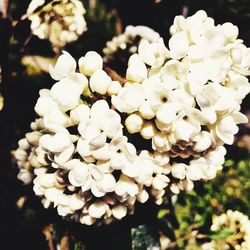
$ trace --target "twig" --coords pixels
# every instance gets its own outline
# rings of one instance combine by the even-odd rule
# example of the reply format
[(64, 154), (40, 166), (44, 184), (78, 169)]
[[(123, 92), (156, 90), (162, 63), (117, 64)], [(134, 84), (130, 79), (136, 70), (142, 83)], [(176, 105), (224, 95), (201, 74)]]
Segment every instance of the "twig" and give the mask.
[(43, 231), (43, 235), (44, 234), (46, 239), (48, 242), (48, 244), (49, 250), (55, 250), (55, 249), (53, 241), (53, 225), (51, 224), (47, 226), (46, 226)]
[(105, 65), (104, 64), (104, 68), (103, 66), (105, 72), (110, 76), (113, 81), (119, 81), (122, 87), (126, 82), (127, 80), (121, 76), (115, 71), (113, 70), (109, 67)]

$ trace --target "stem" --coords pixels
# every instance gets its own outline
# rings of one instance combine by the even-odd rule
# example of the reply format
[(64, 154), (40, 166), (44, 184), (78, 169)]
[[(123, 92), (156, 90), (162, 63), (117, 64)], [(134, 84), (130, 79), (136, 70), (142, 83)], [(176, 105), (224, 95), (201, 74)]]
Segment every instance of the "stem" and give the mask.
[(104, 68), (103, 66), (105, 72), (110, 76), (113, 81), (119, 81), (122, 87), (123, 85), (124, 87), (124, 83), (125, 84), (127, 80), (121, 76), (115, 71), (113, 70), (109, 67), (105, 65), (104, 64)]
[(167, 196), (168, 202), (168, 207), (170, 211), (171, 216), (171, 220), (170, 222), (172, 226), (174, 229), (178, 229), (179, 227), (179, 223), (176, 216), (174, 207), (173, 206), (171, 196)]

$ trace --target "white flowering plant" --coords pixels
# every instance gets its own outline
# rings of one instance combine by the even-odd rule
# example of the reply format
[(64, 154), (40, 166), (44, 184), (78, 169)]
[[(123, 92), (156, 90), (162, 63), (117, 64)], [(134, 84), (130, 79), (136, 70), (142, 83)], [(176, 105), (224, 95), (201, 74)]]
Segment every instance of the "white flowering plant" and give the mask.
[(50, 75), (56, 82), (50, 89), (40, 89), (40, 96), (35, 106), (35, 110), (39, 117), (31, 125), (31, 131), (19, 143), (19, 148), (14, 152), (20, 171), (17, 177), (25, 183), (33, 182), (33, 189), (36, 195), (41, 197), (44, 207), (55, 206), (59, 215), (75, 220), (87, 225), (109, 223), (115, 220), (120, 220), (128, 214), (133, 214), (137, 203), (145, 203), (153, 199), (158, 205), (162, 204), (164, 196), (170, 197), (186, 190), (192, 190), (195, 181), (207, 181), (215, 178), (218, 170), (222, 169), (226, 152), (224, 144), (232, 144), (239, 124), (247, 122), (247, 117), (240, 112), (241, 102), (250, 90), (250, 86), (247, 78), (250, 72), (250, 51), (238, 37), (238, 28), (230, 23), (215, 25), (213, 19), (207, 16), (206, 11), (200, 11), (189, 17), (177, 16), (170, 29), (171, 37), (166, 47), (162, 38), (155, 34), (155, 39), (147, 39), (147, 35), (140, 35), (140, 42), (129, 58), (125, 77), (121, 77), (105, 65), (103, 59), (97, 52), (89, 51), (77, 61), (65, 50), (54, 65), (49, 68)]
[(41, 39), (48, 39), (51, 43), (55, 49), (63, 48), (66, 44), (74, 41), (87, 30), (87, 25), (85, 20), (84, 15), (86, 11), (81, 1), (77, 0), (63, 0), (59, 1), (55, 0), (48, 1), (42, 0), (32, 0), (29, 5), (26, 14), (31, 23), (30, 27), (33, 34)]

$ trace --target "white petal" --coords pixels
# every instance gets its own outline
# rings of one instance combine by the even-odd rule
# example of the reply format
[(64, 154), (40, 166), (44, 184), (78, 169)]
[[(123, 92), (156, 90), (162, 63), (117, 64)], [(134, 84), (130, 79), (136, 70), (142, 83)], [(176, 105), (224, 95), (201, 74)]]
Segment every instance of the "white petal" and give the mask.
[(182, 31), (184, 32), (179, 32), (175, 34), (171, 37), (169, 41), (169, 45), (171, 56), (175, 59), (179, 59), (184, 57), (187, 55), (189, 46), (189, 41), (186, 32)]
[(155, 61), (155, 56), (154, 51), (152, 47), (147, 40), (142, 40), (139, 45), (138, 50), (138, 52), (140, 57), (144, 62), (145, 63), (149, 65), (149, 66), (153, 66), (153, 65)]
[(80, 218), (80, 222), (83, 224), (89, 225), (93, 225), (95, 222), (97, 220), (89, 215), (84, 215)]
[(89, 144), (89, 140), (86, 140), (82, 138), (80, 138), (77, 143), (77, 151), (83, 158), (91, 156), (90, 146)]
[(205, 131), (203, 131), (201, 132), (193, 138), (194, 139), (192, 140), (196, 142), (193, 148), (195, 151), (200, 152), (204, 151), (210, 147), (212, 143), (210, 133)]
[(123, 205), (117, 205), (113, 207), (112, 210), (112, 214), (115, 218), (119, 220), (126, 216), (127, 212), (127, 207)]
[(147, 78), (147, 70), (146, 65), (142, 62), (135, 62), (129, 66), (126, 73), (126, 79), (130, 80), (131, 81), (140, 83), (141, 82)]
[(143, 124), (143, 120), (141, 116), (138, 114), (134, 113), (134, 114), (129, 115), (125, 121), (125, 125), (129, 133), (133, 134), (139, 132), (140, 132), (141, 129)]
[(108, 89), (109, 88), (112, 81), (110, 77), (108, 76), (106, 72), (100, 69), (96, 71), (95, 71), (91, 77), (90, 80), (90, 87), (93, 92), (97, 92), (98, 93), (104, 95), (107, 93)]
[(98, 201), (96, 202), (91, 205), (90, 204), (89, 211), (89, 215), (94, 218), (101, 218), (106, 212), (108, 208), (108, 205), (104, 202), (102, 201)]
[(68, 52), (64, 51), (63, 52), (63, 53), (58, 59), (55, 66), (53, 67), (51, 64), (49, 67), (49, 72), (51, 76), (54, 80), (60, 80), (65, 77), (66, 77), (75, 72), (76, 68), (76, 63), (74, 59)]
[(52, 152), (56, 152), (55, 153), (64, 151), (66, 149), (72, 145), (72, 140), (69, 134), (67, 133), (61, 133), (59, 132), (54, 135), (45, 134), (40, 138), (39, 142), (42, 147), (43, 148)]
[(231, 116), (230, 116), (222, 119), (218, 124), (215, 129), (216, 133), (216, 134), (221, 140), (227, 144), (232, 144), (234, 140), (234, 133), (235, 135), (238, 131), (238, 128), (235, 123), (235, 122)]
[(69, 202), (70, 209), (75, 210), (73, 211), (81, 209), (84, 205), (85, 204), (84, 200), (80, 198), (77, 194), (73, 194), (70, 199), (70, 204)]
[(184, 164), (180, 163), (178, 164), (174, 164), (172, 167), (171, 172), (173, 177), (180, 179), (184, 179), (186, 175), (186, 170), (187, 166)]
[(44, 173), (46, 174), (42, 174), (38, 176), (35, 180), (36, 180), (35, 182), (44, 187), (49, 188), (53, 187), (55, 185), (56, 181), (56, 179), (55, 174), (50, 174)]
[(75, 167), (71, 169), (68, 175), (69, 182), (74, 186), (77, 187), (79, 187), (83, 185), (88, 181), (90, 173), (87, 165), (79, 161), (78, 161), (77, 165), (73, 166)]
[(51, 95), (53, 98), (58, 104), (63, 111), (66, 111), (75, 108), (80, 102), (80, 97), (85, 88), (88, 86), (88, 82), (87, 78), (83, 75), (79, 73), (76, 73), (70, 76), (71, 77), (64, 78), (52, 86), (51, 91)]
[(83, 104), (81, 104), (75, 108), (74, 109), (70, 111), (70, 119), (73, 120), (74, 123), (79, 124), (81, 121), (86, 122), (89, 120), (90, 110), (90, 109), (87, 105)]
[(146, 190), (142, 190), (137, 196), (137, 200), (142, 203), (144, 203), (149, 199), (149, 195), (147, 191)]
[(113, 175), (111, 174), (105, 174), (104, 173), (103, 178), (98, 185), (104, 192), (113, 192), (115, 189), (116, 181)]
[(108, 143), (105, 144), (105, 145), (97, 149), (93, 150), (91, 150), (91, 153), (92, 155), (95, 159), (105, 161), (110, 159), (111, 157), (111, 152), (110, 152)]
[(95, 137), (92, 139), (91, 139), (89, 143), (91, 147), (94, 147), (92, 148), (97, 149), (103, 146), (104, 146), (104, 145), (106, 142), (107, 136), (106, 138), (106, 133), (101, 133), (96, 137)]
[(79, 65), (80, 72), (86, 75), (86, 76), (90, 76), (96, 71), (102, 69), (103, 65), (103, 61), (101, 56), (97, 53), (94, 51), (88, 51), (85, 56), (80, 58), (78, 63)]
[(72, 145), (60, 153), (59, 154), (55, 154), (55, 155), (54, 159), (57, 164), (62, 164), (69, 160), (70, 158), (73, 154), (75, 150), (75, 147), (73, 143)]

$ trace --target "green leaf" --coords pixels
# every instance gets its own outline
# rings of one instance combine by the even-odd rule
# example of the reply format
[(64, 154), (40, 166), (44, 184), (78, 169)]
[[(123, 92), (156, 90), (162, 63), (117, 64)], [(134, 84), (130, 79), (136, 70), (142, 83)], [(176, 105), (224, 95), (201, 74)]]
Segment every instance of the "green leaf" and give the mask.
[(140, 225), (140, 226), (136, 228), (132, 228), (131, 232), (132, 242), (132, 250), (149, 250), (153, 249), (155, 250), (160, 249), (159, 238), (158, 233), (157, 235), (157, 230), (153, 230), (146, 225)]
[(221, 240), (225, 239), (229, 236), (233, 234), (233, 231), (229, 229), (222, 229), (224, 230), (216, 231), (212, 231), (210, 232), (209, 237), (213, 240)]
[(164, 218), (169, 212), (167, 209), (163, 209), (159, 210), (159, 211), (157, 215), (157, 217), (159, 220)]

